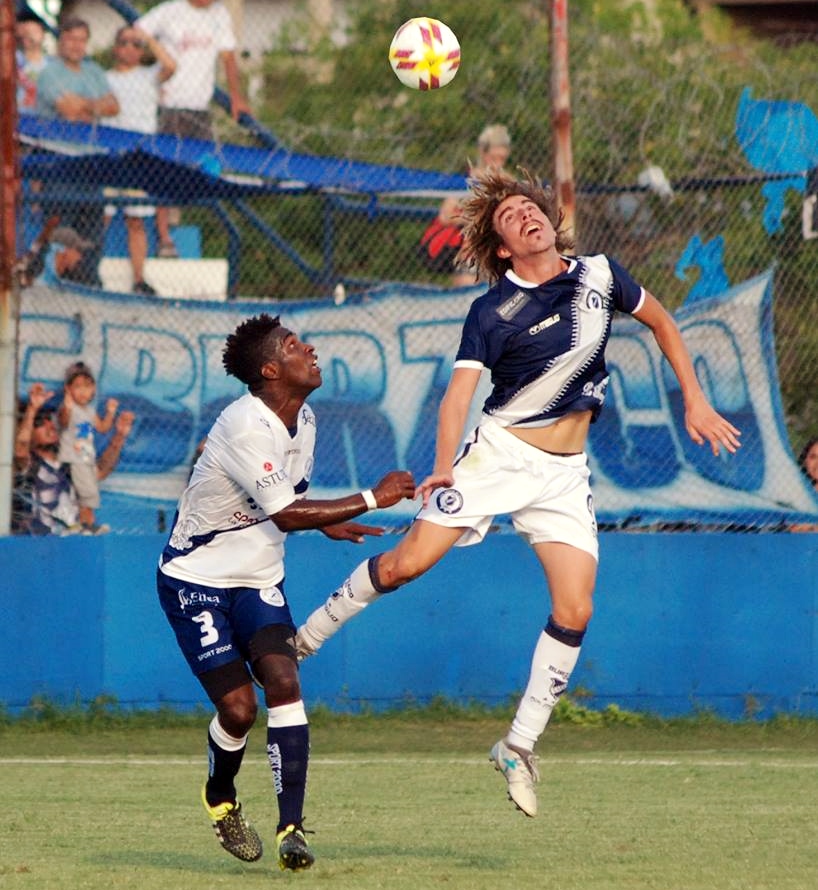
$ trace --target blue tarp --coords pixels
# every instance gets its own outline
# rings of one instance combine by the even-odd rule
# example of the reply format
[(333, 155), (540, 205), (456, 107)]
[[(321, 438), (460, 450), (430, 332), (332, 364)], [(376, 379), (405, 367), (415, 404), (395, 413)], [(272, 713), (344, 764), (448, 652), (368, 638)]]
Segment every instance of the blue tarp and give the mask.
[(149, 135), (113, 128), (22, 115), (17, 128), (28, 149), (22, 160), (23, 177), (79, 185), (142, 188), (157, 197), (171, 199), (247, 197), (253, 194), (288, 191), (325, 190), (363, 195), (408, 194), (427, 196), (466, 189), (465, 176), (394, 166), (385, 166), (338, 158), (300, 154), (281, 149), (259, 148), (181, 138), (165, 134)]

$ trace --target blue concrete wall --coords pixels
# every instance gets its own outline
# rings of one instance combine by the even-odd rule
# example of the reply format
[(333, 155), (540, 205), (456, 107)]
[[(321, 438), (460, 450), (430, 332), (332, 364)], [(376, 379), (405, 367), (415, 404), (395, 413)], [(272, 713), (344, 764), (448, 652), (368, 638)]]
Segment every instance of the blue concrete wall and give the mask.
[[(596, 706), (614, 702), (624, 707), (671, 715), (708, 707), (727, 717), (741, 717), (749, 701), (761, 705), (763, 715), (780, 711), (810, 714), (818, 712), (818, 660), (816, 622), (818, 552), (815, 535), (645, 534), (605, 533), (601, 539), (602, 554), (595, 613), (571, 686), (588, 689)], [(0, 655), (0, 701), (17, 710), (39, 693), (67, 703), (109, 693), (123, 703), (146, 707), (169, 704), (187, 707), (207, 702), (180, 655), (155, 599), (154, 576), (162, 535), (58, 539), (0, 538), (0, 563), (3, 567), (5, 644)], [(493, 535), (481, 546), (455, 550), (423, 578), (370, 608), (302, 667), (305, 700), (347, 710), (365, 704), (382, 707), (441, 694), (454, 699), (498, 703), (516, 695), (525, 683), (530, 655), (548, 610), (546, 589), (535, 558), (514, 535)], [(316, 533), (290, 536), (287, 591), (297, 622), (325, 597), (361, 559), (395, 543), (390, 536), (361, 545), (333, 542)]]

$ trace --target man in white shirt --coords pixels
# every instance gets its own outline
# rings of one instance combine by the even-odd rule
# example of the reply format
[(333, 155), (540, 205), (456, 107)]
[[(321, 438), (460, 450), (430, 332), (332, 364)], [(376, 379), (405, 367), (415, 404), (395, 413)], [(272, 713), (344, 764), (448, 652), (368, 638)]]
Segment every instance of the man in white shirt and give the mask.
[[(156, 38), (168, 49), (176, 62), (176, 70), (173, 76), (163, 84), (160, 100), (159, 119), (159, 132), (190, 138), (212, 141), (213, 135), (209, 106), (215, 89), (216, 63), (220, 59), (224, 67), (233, 118), (237, 121), (242, 113), (250, 113), (250, 108), (241, 90), (236, 53), (237, 44), (229, 12), (219, 0), (168, 0), (154, 7), (135, 23), (140, 29)], [(178, 253), (170, 235), (168, 208), (158, 208), (156, 221), (160, 239), (159, 257), (176, 257)]]
[(329, 501), (306, 498), (313, 467), (315, 416), (305, 400), (323, 381), (314, 348), (280, 325), (279, 319), (265, 314), (244, 321), (227, 339), (223, 355), (225, 370), (248, 386), (250, 392), (227, 406), (213, 425), (181, 500), (171, 533), (160, 559), (157, 583), (160, 601), (187, 662), (217, 709), (208, 731), (209, 775), (201, 796), (222, 847), (241, 860), (254, 861), (262, 856), (261, 839), (243, 815), (234, 784), (258, 708), (253, 678), (263, 687), (267, 711), (267, 752), (278, 802), (277, 851), (280, 869), (303, 870), (315, 860), (305, 840), (302, 822), (309, 750), (308, 724), (299, 683), (293, 623), (284, 590), (284, 548), (287, 532), (318, 528), (331, 539), (361, 542), (364, 535), (381, 534), (383, 530), (349, 521), (370, 509), (384, 508), (414, 497), (414, 480), (408, 471), (391, 471), (372, 489)]
[[(157, 133), (157, 118), (160, 86), (172, 76), (176, 69), (175, 60), (155, 38), (138, 28), (126, 24), (117, 31), (114, 42), (114, 67), (106, 72), (107, 81), (119, 104), (119, 113), (107, 120), (108, 126), (149, 134)], [(144, 266), (149, 244), (143, 219), (154, 215), (155, 207), (145, 204), (134, 204), (123, 208), (133, 277), (132, 290), (136, 293), (154, 296), (155, 290), (144, 280)], [(116, 205), (108, 205), (105, 209), (107, 227), (117, 210)], [(145, 51), (149, 49), (155, 60), (152, 65), (143, 65)], [(122, 196), (122, 190), (110, 189), (105, 195)], [(135, 197), (145, 197), (145, 193), (138, 190), (130, 190)]]

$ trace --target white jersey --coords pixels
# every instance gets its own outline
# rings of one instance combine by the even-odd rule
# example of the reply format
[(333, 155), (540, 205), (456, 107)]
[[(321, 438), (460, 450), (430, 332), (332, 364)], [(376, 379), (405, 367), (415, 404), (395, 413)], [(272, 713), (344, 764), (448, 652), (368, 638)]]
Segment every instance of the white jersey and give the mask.
[(312, 472), (316, 429), (314, 412), (306, 403), (300, 410), (295, 430), (288, 430), (277, 415), (255, 396), (247, 394), (226, 407), (209, 433), (204, 451), (196, 463), (189, 483), (181, 498), (169, 540), (160, 558), (160, 570), (171, 577), (214, 587), (272, 587), (284, 578), (284, 544), (287, 536), (268, 518), (305, 494)]
[(177, 64), (175, 74), (161, 86), (161, 103), (162, 107), (198, 110), (206, 110), (214, 93), (216, 63), (220, 52), (235, 51), (236, 43), (230, 14), (220, 1), (206, 7), (194, 7), (186, 0), (169, 0), (153, 8), (135, 24), (157, 39), (171, 53)]
[(111, 90), (119, 102), (120, 112), (116, 115), (105, 119), (105, 125), (132, 131), (151, 134), (157, 132), (157, 112), (159, 97), (159, 82), (160, 66), (157, 64), (149, 66), (137, 66), (127, 71), (109, 70), (105, 74)]

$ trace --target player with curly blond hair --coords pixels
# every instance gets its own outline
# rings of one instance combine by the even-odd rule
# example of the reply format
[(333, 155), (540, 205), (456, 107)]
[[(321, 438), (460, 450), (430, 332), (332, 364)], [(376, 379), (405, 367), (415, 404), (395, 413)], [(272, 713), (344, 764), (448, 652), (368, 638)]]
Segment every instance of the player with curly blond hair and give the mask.
[[(680, 383), (687, 430), (694, 442), (733, 453), (739, 446), (739, 431), (711, 407), (697, 379), (692, 361), (675, 322), (657, 300), (608, 255), (574, 256), (563, 252), (568, 242), (554, 197), (527, 175), (522, 181), (489, 171), (474, 176), (464, 209), (466, 253), (494, 283), (469, 307), (448, 388), (440, 404), (434, 469), (418, 486), (424, 505), (398, 546), (361, 564), (335, 593), (299, 628), (296, 643), (302, 657), (312, 653), (367, 603), (417, 577), (436, 564), (451, 547), (476, 544), (483, 540), (496, 514), (510, 514), (515, 529), (532, 547), (546, 578), (552, 606), (535, 644), (528, 682), (507, 735), (492, 747), (489, 759), (505, 778), (509, 798), (526, 816), (536, 816), (538, 771), (534, 747), (572, 674), (591, 614), (598, 559), (597, 531), (585, 448), (590, 426), (601, 410), (609, 380), (604, 356), (615, 312), (629, 314), (648, 327)], [(465, 423), (483, 370), (490, 370), (493, 385), (478, 426), (464, 437)], [(487, 628), (491, 624), (493, 603), (485, 603)]]

